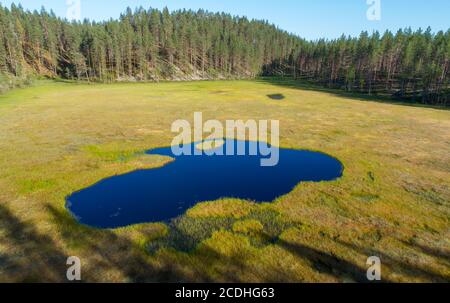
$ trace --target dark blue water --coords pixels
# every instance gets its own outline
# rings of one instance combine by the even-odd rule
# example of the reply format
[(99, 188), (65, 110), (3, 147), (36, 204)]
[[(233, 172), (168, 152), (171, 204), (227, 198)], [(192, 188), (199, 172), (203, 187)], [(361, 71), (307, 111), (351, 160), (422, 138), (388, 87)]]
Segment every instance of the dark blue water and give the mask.
[[(271, 167), (261, 167), (261, 158), (267, 158), (260, 155), (232, 156), (174, 156), (170, 147), (151, 150), (147, 153), (173, 157), (174, 161), (161, 168), (142, 170), (106, 179), (88, 188), (73, 194), (67, 199), (67, 206), (72, 214), (76, 216), (80, 223), (100, 228), (116, 228), (141, 223), (166, 221), (179, 216), (199, 202), (212, 201), (222, 198), (237, 198), (259, 202), (270, 202), (290, 192), (299, 182), (314, 181), (330, 181), (340, 177), (343, 171), (343, 166), (338, 160), (322, 153), (300, 150), (280, 149), (278, 165)], [(237, 143), (237, 141), (226, 141), (225, 148), (232, 143)]]

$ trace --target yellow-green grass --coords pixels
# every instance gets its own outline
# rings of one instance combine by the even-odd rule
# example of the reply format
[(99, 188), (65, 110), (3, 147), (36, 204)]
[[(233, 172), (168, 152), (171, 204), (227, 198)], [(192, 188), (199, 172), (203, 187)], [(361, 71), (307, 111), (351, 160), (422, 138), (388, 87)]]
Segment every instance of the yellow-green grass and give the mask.
[[(450, 223), (450, 111), (412, 107), (367, 101), (262, 82), (242, 81), (93, 85), (48, 82), (31, 88), (14, 90), (0, 97), (0, 281), (65, 281), (67, 256), (79, 256), (82, 261), (82, 280), (122, 282), (137, 281), (162, 281), (329, 282), (358, 281), (364, 280), (367, 257), (381, 256), (383, 281), (446, 281), (450, 279), (449, 247)], [(97, 230), (78, 224), (65, 209), (65, 197), (105, 178), (138, 169), (161, 166), (171, 159), (143, 154), (146, 149), (170, 145), (174, 135), (170, 131), (172, 122), (179, 119), (193, 120), (194, 111), (203, 112), (204, 119), (280, 120), (280, 146), (290, 148), (318, 150), (338, 158), (345, 166), (344, 177), (332, 182), (299, 184), (293, 191), (271, 203), (260, 204), (228, 199), (199, 204), (173, 224), (151, 223), (114, 230)], [(268, 98), (273, 94), (282, 94), (286, 99), (276, 100)]]

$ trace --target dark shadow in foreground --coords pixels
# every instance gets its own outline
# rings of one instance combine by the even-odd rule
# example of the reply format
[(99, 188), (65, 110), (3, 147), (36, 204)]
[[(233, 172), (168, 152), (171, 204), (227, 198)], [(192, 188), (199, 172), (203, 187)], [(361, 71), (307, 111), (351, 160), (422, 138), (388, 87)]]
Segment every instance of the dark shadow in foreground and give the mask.
[(66, 262), (68, 257), (50, 237), (38, 232), (33, 225), (21, 221), (4, 205), (0, 203), (0, 229), (3, 233), (0, 237), (0, 243), (6, 248), (6, 252), (0, 253), (0, 281), (11, 282), (39, 282), (46, 281), (51, 282), (64, 281), (66, 274)]
[[(364, 283), (369, 282), (366, 274), (367, 270), (336, 256), (318, 250), (298, 243), (292, 243), (281, 240), (276, 243), (291, 252), (293, 254), (301, 258), (309, 260), (317, 271), (335, 276), (341, 278), (349, 278), (355, 282)], [(382, 282), (390, 282), (385, 280)]]
[[(380, 258), (382, 263), (382, 266), (386, 266), (392, 269), (395, 269), (395, 273), (400, 273), (405, 276), (409, 276), (413, 278), (422, 278), (428, 281), (436, 282), (440, 283), (445, 282), (450, 282), (450, 277), (446, 277), (443, 275), (434, 271), (430, 268), (426, 268), (419, 265), (417, 261), (414, 264), (407, 259), (404, 260), (397, 257), (390, 256), (386, 253), (373, 249), (369, 249), (365, 248), (352, 244), (337, 240), (338, 243), (344, 246), (361, 254), (364, 254), (368, 256), (376, 256)], [(431, 249), (422, 247), (421, 249), (430, 252)], [(440, 256), (432, 256), (436, 258)]]
[[(298, 273), (288, 268), (282, 268), (275, 263), (267, 264), (265, 268), (255, 271), (251, 251), (245, 259), (239, 250), (226, 255), (201, 243), (190, 252), (186, 252), (188, 264), (176, 263), (176, 257), (160, 256), (157, 260), (127, 237), (118, 235), (110, 230), (100, 230), (89, 228), (79, 224), (64, 210), (47, 205), (50, 223), (58, 227), (60, 240), (56, 241), (32, 224), (21, 220), (5, 204), (0, 204), (0, 242), (2, 249), (0, 256), (0, 282), (66, 282), (67, 259), (73, 247), (75, 251), (82, 251), (89, 254), (89, 263), (82, 266), (82, 280), (92, 282), (104, 282), (105, 276), (113, 272), (120, 273), (122, 278), (129, 282), (245, 282), (252, 277), (261, 282), (295, 282), (308, 281), (307, 277), (299, 277)], [(289, 242), (262, 231), (261, 235), (254, 235), (249, 238), (260, 238), (250, 243), (261, 243), (264, 247), (279, 246), (298, 258), (309, 261), (315, 270), (335, 277), (340, 281), (350, 279), (357, 282), (367, 282), (366, 269), (340, 257), (299, 243)], [(448, 282), (449, 278), (428, 268), (395, 258), (381, 252), (336, 240), (336, 243), (354, 253), (370, 256), (380, 256), (384, 266), (410, 277), (420, 277), (430, 281), (441, 282)], [(420, 246), (420, 250), (444, 262), (448, 261), (447, 256), (431, 248)], [(218, 226), (214, 226), (214, 230), (223, 230)], [(180, 238), (185, 234), (180, 230)], [(191, 239), (195, 244), (199, 239)], [(383, 283), (389, 281), (383, 277)]]

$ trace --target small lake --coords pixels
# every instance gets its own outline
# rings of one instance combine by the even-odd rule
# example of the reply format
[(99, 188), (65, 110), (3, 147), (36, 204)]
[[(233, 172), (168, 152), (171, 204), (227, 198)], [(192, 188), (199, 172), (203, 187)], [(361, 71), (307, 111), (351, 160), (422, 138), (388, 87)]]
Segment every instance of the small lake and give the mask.
[[(277, 198), (290, 192), (301, 182), (309, 182), (332, 181), (342, 176), (344, 166), (336, 159), (323, 153), (301, 150), (279, 149), (279, 164), (270, 168), (261, 166), (262, 155), (208, 156), (175, 156), (169, 147), (150, 150), (147, 154), (173, 157), (174, 161), (160, 168), (141, 170), (103, 180), (88, 188), (75, 193), (67, 198), (67, 207), (80, 223), (99, 228), (117, 228), (135, 224), (168, 221), (181, 215), (199, 202), (212, 201), (222, 198), (236, 198), (258, 202), (272, 202)], [(232, 140), (225, 140), (223, 148), (230, 144), (259, 144)], [(196, 149), (198, 144), (193, 143), (191, 148)]]

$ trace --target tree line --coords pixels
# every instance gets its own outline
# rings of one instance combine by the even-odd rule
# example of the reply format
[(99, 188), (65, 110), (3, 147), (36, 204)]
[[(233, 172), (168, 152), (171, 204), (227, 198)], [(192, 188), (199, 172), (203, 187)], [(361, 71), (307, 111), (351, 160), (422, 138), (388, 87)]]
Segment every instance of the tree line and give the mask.
[(394, 34), (388, 31), (381, 35), (377, 32), (371, 34), (364, 32), (357, 38), (343, 36), (335, 40), (320, 40), (313, 42), (302, 41), (296, 49), (293, 57), (277, 60), (263, 67), (263, 75), (289, 75), (295, 78), (316, 83), (333, 88), (339, 88), (351, 92), (358, 92), (370, 94), (382, 94), (429, 104), (450, 105), (449, 75), (450, 61), (450, 29), (446, 32), (440, 31), (434, 35), (429, 28), (424, 31), (420, 29), (414, 32), (410, 29), (400, 30)]
[(129, 8), (116, 20), (97, 22), (86, 20), (79, 22), (59, 18), (51, 11), (42, 10), (31, 12), (13, 4), (10, 8), (0, 6), (0, 74), (21, 77), (29, 74), (93, 81), (244, 78), (281, 75), (314, 82), (326, 86), (371, 94), (386, 93), (405, 98), (414, 98), (424, 103), (449, 105), (449, 83), (450, 31), (442, 32), (401, 30), (394, 35), (390, 32), (369, 34), (364, 31), (358, 38), (344, 37), (334, 40), (307, 41), (280, 29), (266, 21), (251, 20), (223, 13), (213, 13), (205, 11), (180, 10), (171, 12), (166, 8), (162, 10), (138, 8), (133, 11)]

